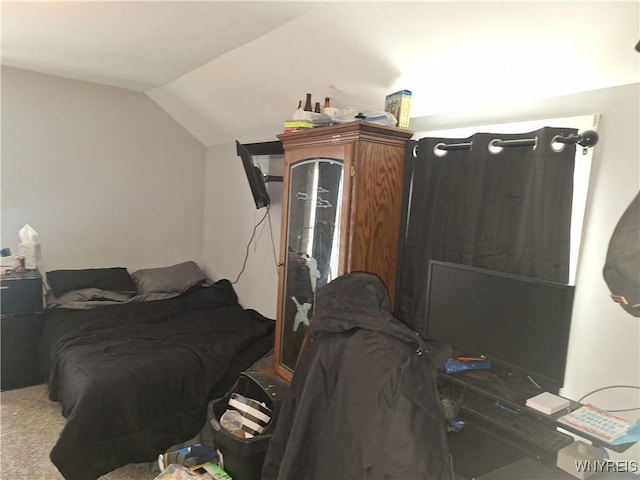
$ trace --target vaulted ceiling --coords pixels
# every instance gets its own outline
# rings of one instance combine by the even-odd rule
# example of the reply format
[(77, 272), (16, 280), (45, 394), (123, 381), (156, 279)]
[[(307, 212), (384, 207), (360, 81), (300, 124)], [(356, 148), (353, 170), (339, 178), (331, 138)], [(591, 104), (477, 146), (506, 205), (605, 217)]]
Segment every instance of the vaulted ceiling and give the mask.
[(68, 1), (2, 1), (2, 65), (144, 92), (205, 145), (229, 143), (236, 139), (246, 142), (271, 140), (308, 91), (318, 102), (328, 95), (338, 106), (354, 105), (381, 110), (385, 95), (401, 88), (413, 91), (412, 116), (495, 107), (514, 102), (640, 82), (640, 54), (633, 49), (640, 38), (640, 3), (636, 1), (495, 1), (344, 2), (290, 1)]

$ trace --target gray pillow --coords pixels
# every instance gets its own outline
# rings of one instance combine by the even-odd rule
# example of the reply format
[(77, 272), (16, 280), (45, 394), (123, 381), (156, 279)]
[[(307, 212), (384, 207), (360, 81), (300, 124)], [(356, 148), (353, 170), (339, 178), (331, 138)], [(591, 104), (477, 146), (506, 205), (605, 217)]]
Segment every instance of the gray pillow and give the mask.
[(118, 292), (94, 288), (86, 288), (69, 291), (65, 293), (56, 298), (52, 290), (47, 291), (47, 308), (88, 308), (87, 306), (78, 306), (82, 304), (91, 305), (100, 305), (110, 303), (121, 303), (129, 301), (133, 297), (133, 293)]
[(175, 292), (180, 293), (185, 291), (189, 288), (206, 280), (206, 278), (204, 274), (195, 262), (191, 261), (187, 261), (176, 265), (165, 267), (138, 270), (131, 274), (136, 284), (139, 295), (143, 294), (164, 292), (169, 293)]

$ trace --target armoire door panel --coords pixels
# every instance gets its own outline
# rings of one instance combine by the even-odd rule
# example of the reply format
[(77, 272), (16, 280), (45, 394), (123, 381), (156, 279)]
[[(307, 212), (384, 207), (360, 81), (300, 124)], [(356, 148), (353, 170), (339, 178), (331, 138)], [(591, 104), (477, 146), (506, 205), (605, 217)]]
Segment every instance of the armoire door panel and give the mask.
[(277, 374), (290, 381), (306, 341), (315, 306), (315, 295), (322, 286), (341, 275), (353, 271), (365, 271), (377, 274), (386, 285), (393, 303), (395, 292), (398, 246), (400, 235), (405, 149), (413, 133), (407, 130), (361, 122), (311, 129), (307, 131), (278, 135), (285, 150), (284, 181), (278, 298), (274, 368)]
[(283, 304), (281, 315), (280, 357), (281, 365), (293, 371), (314, 309), (316, 291), (339, 275), (339, 248), (343, 187), (343, 165), (342, 160), (318, 158), (296, 162), (291, 166), (288, 180), (288, 215), (286, 230), (286, 250), (284, 254), (284, 282), (281, 300)]

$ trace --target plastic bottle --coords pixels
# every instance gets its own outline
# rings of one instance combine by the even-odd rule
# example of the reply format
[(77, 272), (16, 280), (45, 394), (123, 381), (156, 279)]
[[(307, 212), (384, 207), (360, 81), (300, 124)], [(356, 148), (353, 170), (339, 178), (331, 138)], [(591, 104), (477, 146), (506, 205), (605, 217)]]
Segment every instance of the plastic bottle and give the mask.
[(220, 425), (228, 431), (234, 435), (240, 438), (245, 438), (244, 432), (242, 429), (243, 424), (242, 415), (238, 412), (234, 410), (228, 410), (220, 417)]

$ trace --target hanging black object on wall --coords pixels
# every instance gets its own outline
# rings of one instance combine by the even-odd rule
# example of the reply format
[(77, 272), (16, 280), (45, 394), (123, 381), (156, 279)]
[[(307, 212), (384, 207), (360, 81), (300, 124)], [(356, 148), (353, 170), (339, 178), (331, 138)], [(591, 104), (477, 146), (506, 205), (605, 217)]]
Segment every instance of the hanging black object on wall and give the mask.
[(636, 317), (640, 317), (640, 193), (638, 193), (621, 217), (614, 230), (610, 241), (603, 271), (603, 276), (611, 292), (612, 299), (620, 304), (624, 310)]

